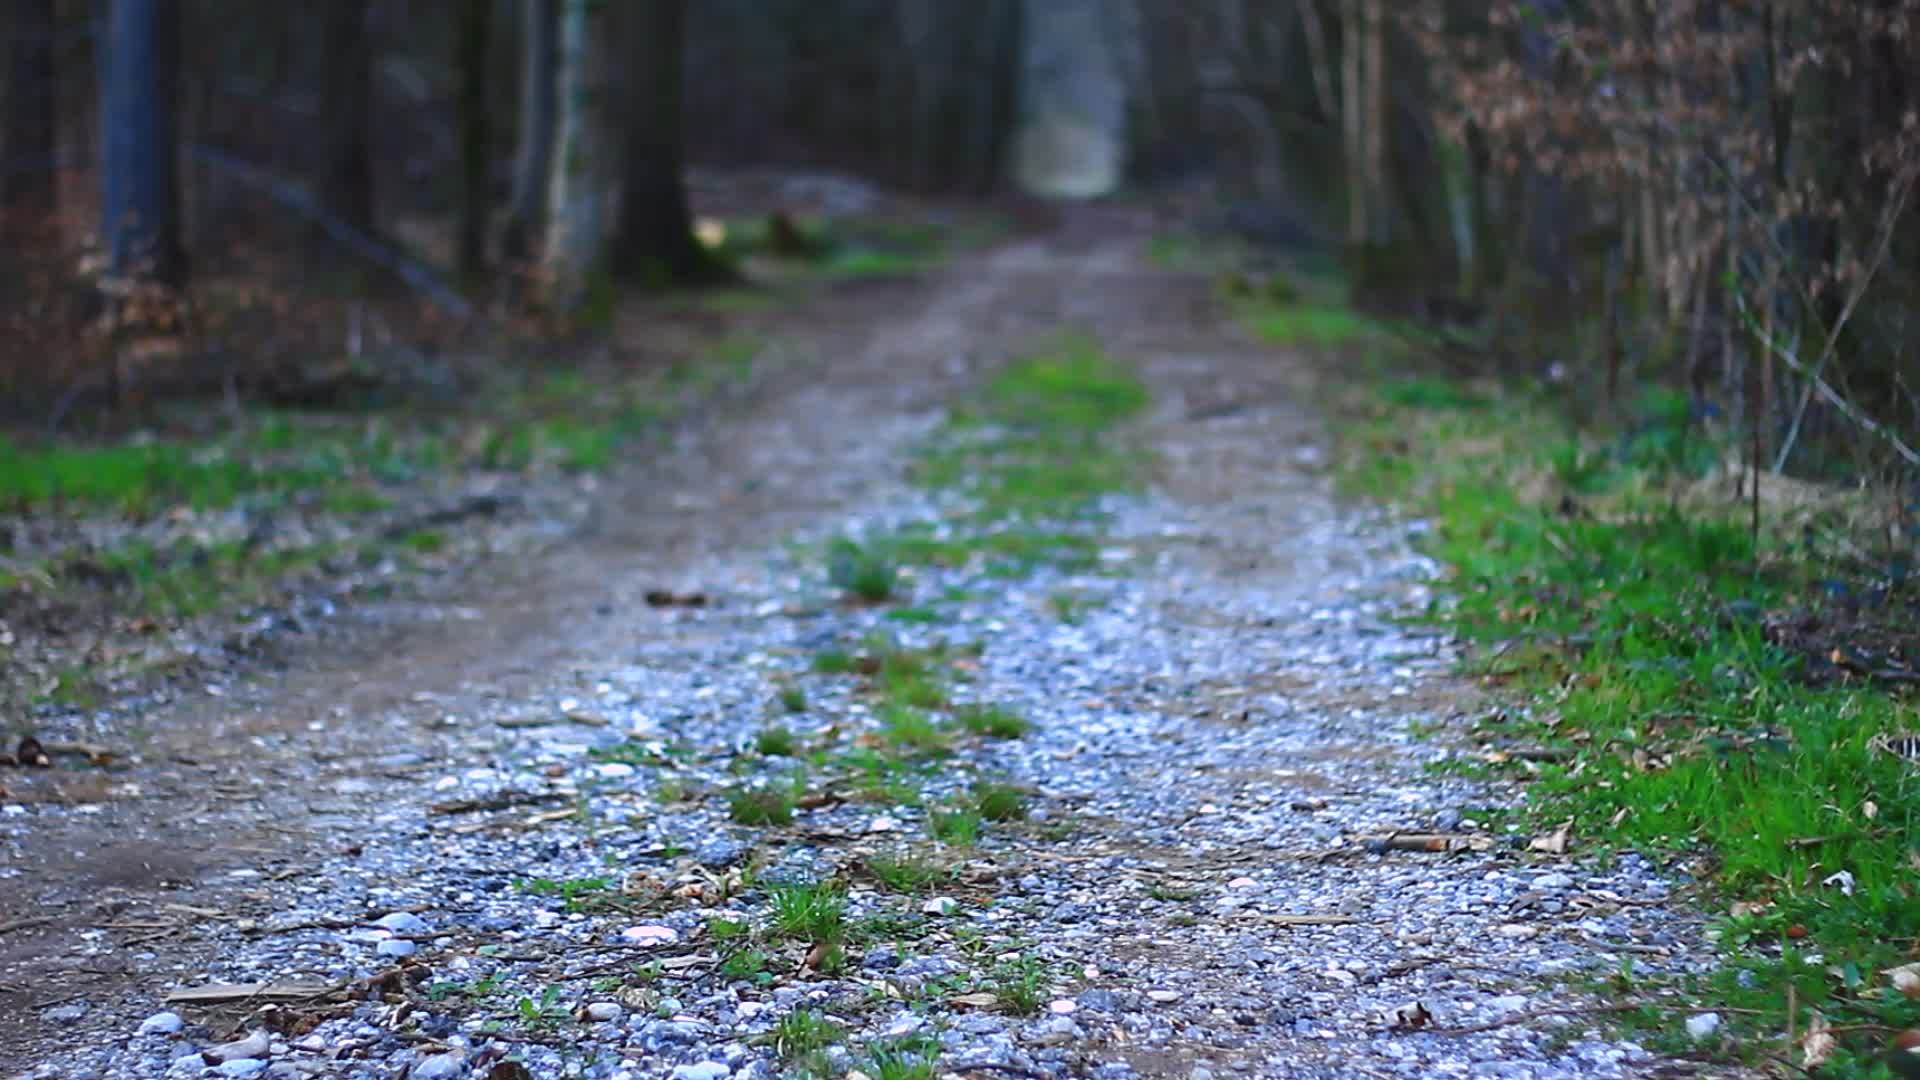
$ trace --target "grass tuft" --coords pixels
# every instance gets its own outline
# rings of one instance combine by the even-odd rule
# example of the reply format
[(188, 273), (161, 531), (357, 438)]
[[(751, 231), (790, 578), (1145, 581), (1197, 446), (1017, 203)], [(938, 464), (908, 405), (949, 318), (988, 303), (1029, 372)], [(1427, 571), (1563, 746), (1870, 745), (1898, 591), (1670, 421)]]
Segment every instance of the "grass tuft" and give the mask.
[(984, 781), (974, 784), (969, 793), (969, 800), (974, 811), (984, 820), (994, 822), (1007, 822), (1025, 819), (1027, 812), (1025, 794), (1019, 788), (1003, 783)]
[(829, 883), (785, 883), (772, 886), (770, 892), (774, 932), (781, 937), (815, 943), (836, 943), (844, 939), (846, 898), (843, 890)]
[(794, 732), (787, 728), (775, 726), (763, 729), (756, 734), (754, 744), (756, 751), (765, 756), (796, 756), (799, 750), (798, 739)]
[(792, 823), (796, 804), (793, 795), (784, 790), (764, 788), (740, 787), (727, 792), (731, 820), (737, 823), (750, 826), (784, 826)]
[(1026, 718), (1017, 713), (997, 705), (976, 705), (962, 708), (955, 713), (955, 719), (963, 728), (974, 735), (1002, 739), (1018, 739), (1030, 732), (1032, 725)]
[(869, 874), (891, 891), (909, 895), (923, 892), (948, 875), (948, 869), (923, 855), (909, 851), (889, 854), (877, 854), (866, 859), (864, 865)]

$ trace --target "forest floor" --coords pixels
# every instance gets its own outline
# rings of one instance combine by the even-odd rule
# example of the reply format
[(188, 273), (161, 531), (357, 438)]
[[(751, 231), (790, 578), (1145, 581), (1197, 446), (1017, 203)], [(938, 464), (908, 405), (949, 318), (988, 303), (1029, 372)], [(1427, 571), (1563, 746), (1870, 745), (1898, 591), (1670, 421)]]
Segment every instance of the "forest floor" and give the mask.
[(1697, 972), (1711, 961), (1696, 917), (1668, 904), (1681, 885), (1631, 854), (1599, 866), (1517, 813), (1517, 787), (1444, 769), (1485, 704), (1445, 636), (1396, 618), (1428, 603), (1435, 565), (1411, 549), (1417, 525), (1335, 497), (1316, 364), (1248, 335), (1207, 279), (1148, 259), (1150, 227), (1116, 209), (960, 256), (914, 279), (852, 282), (774, 320), (779, 355), (715, 398), (656, 455), (620, 464), (567, 498), (590, 504), (563, 529), (396, 595), (357, 599), (256, 666), (43, 739), (139, 746), (106, 763), (0, 773), (0, 1067), (34, 1077), (454, 1077), (1075, 1076), (1621, 1076), (1690, 1068), (1601, 1033), (1608, 975)]

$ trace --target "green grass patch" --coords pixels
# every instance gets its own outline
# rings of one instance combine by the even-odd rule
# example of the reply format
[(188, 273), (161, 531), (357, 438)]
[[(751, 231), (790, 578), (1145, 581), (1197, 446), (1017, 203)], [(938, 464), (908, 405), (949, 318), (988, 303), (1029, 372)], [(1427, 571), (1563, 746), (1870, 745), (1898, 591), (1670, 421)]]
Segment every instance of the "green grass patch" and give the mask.
[(318, 487), (335, 478), (331, 469), (270, 465), (216, 446), (192, 447), (172, 444), (24, 447), (0, 437), (0, 504), (28, 512), (59, 506), (102, 507), (142, 517), (177, 505), (202, 510), (228, 507), (250, 496), (283, 494)]
[(1865, 1076), (1879, 1045), (1860, 1024), (1900, 1029), (1920, 1024), (1920, 1006), (1891, 988), (1885, 972), (1912, 959), (1911, 942), (1920, 938), (1920, 899), (1912, 880), (1920, 849), (1920, 776), (1907, 761), (1876, 749), (1876, 740), (1920, 728), (1911, 705), (1856, 679), (1817, 679), (1824, 647), (1784, 649), (1766, 629), (1765, 613), (1820, 610), (1830, 573), (1806, 561), (1799, 536), (1749, 533), (1742, 507), (1682, 499), (1703, 455), (1670, 403), (1652, 402), (1654, 420), (1608, 445), (1582, 441), (1533, 404), (1405, 379), (1375, 394), (1347, 429), (1348, 485), (1408, 502), (1433, 521), (1427, 548), (1445, 563), (1450, 601), (1430, 616), (1481, 647), (1472, 670), (1532, 702), (1532, 721), (1503, 723), (1489, 735), (1495, 750), (1516, 745), (1553, 747), (1565, 759), (1527, 764), (1528, 802), (1537, 828), (1571, 819), (1573, 837), (1588, 851), (1642, 850), (1657, 859), (1708, 856), (1713, 873), (1705, 903), (1730, 914), (1716, 927), (1724, 965), (1716, 977), (1685, 990), (1688, 1000), (1725, 1010), (1738, 1045), (1761, 1045), (1795, 1003), (1800, 1031), (1816, 1009), (1846, 1033), (1832, 1075)]
[(1248, 320), (1255, 331), (1263, 340), (1273, 345), (1330, 349), (1363, 346), (1385, 347), (1395, 344), (1398, 340), (1383, 324), (1340, 305), (1305, 302), (1288, 304), (1254, 303), (1249, 305)]
[(1037, 354), (1012, 362), (995, 373), (972, 400), (955, 410), (944, 433), (921, 452), (913, 468), (914, 479), (925, 487), (956, 490), (971, 499), (973, 510), (957, 522), (906, 529), (869, 543), (896, 564), (959, 566), (979, 564), (995, 576), (1020, 577), (1047, 563), (1083, 570), (1097, 563), (1097, 541), (1085, 528), (1090, 509), (1103, 496), (1137, 490), (1145, 461), (1140, 454), (1115, 442), (1115, 430), (1144, 411), (1149, 401), (1146, 386), (1133, 372), (1106, 357), (1090, 339), (1064, 338)]
[(887, 744), (897, 750), (924, 756), (943, 755), (951, 750), (952, 734), (930, 713), (924, 709), (904, 704), (888, 704), (880, 712), (881, 736)]

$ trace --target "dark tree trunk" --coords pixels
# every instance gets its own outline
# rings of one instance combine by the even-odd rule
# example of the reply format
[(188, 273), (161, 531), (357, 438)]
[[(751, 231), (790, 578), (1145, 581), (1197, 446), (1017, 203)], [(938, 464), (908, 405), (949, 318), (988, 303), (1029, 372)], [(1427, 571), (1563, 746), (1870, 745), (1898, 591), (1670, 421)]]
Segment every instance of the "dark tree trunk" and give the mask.
[(367, 0), (328, 0), (323, 17), (323, 93), (319, 135), (322, 142), (320, 197), (323, 205), (349, 227), (367, 235), (375, 232), (375, 206), (370, 125), (373, 55), (367, 27)]
[(523, 0), (520, 106), (518, 142), (508, 220), (503, 239), (503, 256), (511, 261), (531, 258), (537, 237), (541, 236), (558, 114), (558, 24), (556, 0)]
[(56, 125), (56, 85), (54, 77), (54, 0), (11, 0), (13, 9), (7, 55), (4, 131), (0, 138), (0, 206), (46, 211), (53, 207)]
[(636, 0), (622, 16), (626, 21), (629, 45), (624, 51), (631, 63), (627, 93), (625, 153), (619, 215), (609, 267), (615, 278), (647, 284), (697, 284), (725, 280), (733, 275), (694, 238), (688, 198), (684, 183), (683, 100), (686, 0)]
[(177, 170), (176, 103), (180, 31), (178, 0), (111, 0), (103, 45), (106, 55), (101, 88), (103, 147), (102, 231), (113, 275), (173, 285), (183, 284), (188, 270), (181, 243)]
[(487, 259), (487, 229), (490, 207), (489, 191), (490, 151), (488, 58), (492, 0), (464, 0), (458, 42), (457, 66), (461, 76), (460, 118), (461, 132), (461, 194), (456, 265), (463, 276), (474, 279), (484, 272)]

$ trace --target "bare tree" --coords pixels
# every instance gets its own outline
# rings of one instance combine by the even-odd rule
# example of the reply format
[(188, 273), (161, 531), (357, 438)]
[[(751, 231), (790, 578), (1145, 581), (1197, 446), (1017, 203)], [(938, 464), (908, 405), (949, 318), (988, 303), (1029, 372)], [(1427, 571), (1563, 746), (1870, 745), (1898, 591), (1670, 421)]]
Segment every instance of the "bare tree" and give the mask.
[(461, 187), (456, 263), (461, 275), (475, 278), (485, 270), (490, 202), (488, 195), (491, 149), (488, 60), (493, 0), (465, 0), (461, 5), (456, 64), (460, 77), (459, 117), (460, 121)]
[(686, 0), (635, 0), (623, 14), (627, 22), (625, 55), (632, 59), (624, 113), (624, 160), (619, 221), (608, 267), (617, 278), (649, 284), (699, 284), (731, 278), (731, 270), (700, 245), (693, 233), (689, 202), (684, 181), (683, 100)]
[(325, 208), (356, 231), (371, 235), (375, 226), (375, 203), (370, 124), (373, 58), (367, 23), (367, 0), (328, 0), (323, 12), (322, 49), (322, 111), (319, 136), (323, 147), (319, 192)]
[(507, 224), (503, 238), (503, 255), (510, 260), (523, 260), (531, 255), (545, 215), (549, 176), (559, 111), (556, 71), (558, 64), (558, 28), (556, 0), (522, 0), (522, 18), (519, 103), (520, 107), (517, 147)]
[(554, 144), (548, 162), (541, 269), (549, 305), (562, 310), (577, 306), (585, 298), (590, 277), (603, 263), (607, 232), (604, 209), (611, 171), (607, 85), (612, 47), (607, 30), (608, 14), (598, 0), (559, 0), (556, 66), (557, 107)]
[(117, 278), (172, 286), (184, 283), (188, 266), (180, 238), (180, 205), (177, 172), (176, 101), (180, 44), (179, 0), (110, 0), (103, 44), (106, 60), (101, 79), (103, 156), (102, 235), (109, 252), (111, 273)]

